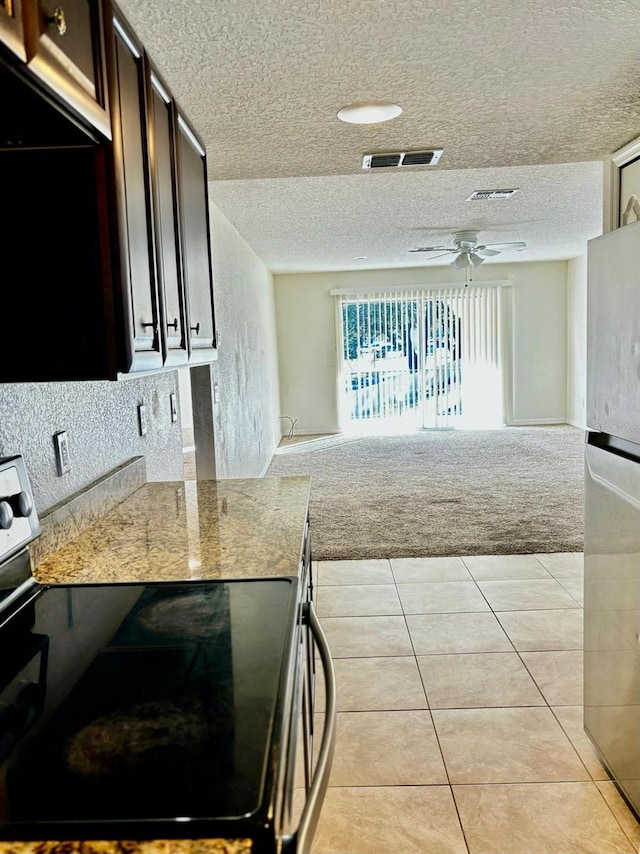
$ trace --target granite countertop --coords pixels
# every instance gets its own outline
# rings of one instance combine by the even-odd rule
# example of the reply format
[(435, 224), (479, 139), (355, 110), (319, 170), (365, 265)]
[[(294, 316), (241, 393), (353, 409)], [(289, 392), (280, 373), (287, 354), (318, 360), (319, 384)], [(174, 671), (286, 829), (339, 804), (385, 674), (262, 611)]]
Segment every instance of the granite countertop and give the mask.
[(309, 502), (310, 478), (302, 476), (208, 481), (150, 482), (140, 487), (76, 536), (36, 563), (33, 573), (38, 582), (45, 584), (217, 579), (221, 580), (284, 576), (296, 576), (299, 572), (304, 528)]
[(112, 842), (108, 841), (44, 842), (0, 842), (0, 854), (252, 854), (252, 842), (248, 839), (211, 839), (209, 840), (165, 840), (138, 842), (134, 841), (122, 841)]

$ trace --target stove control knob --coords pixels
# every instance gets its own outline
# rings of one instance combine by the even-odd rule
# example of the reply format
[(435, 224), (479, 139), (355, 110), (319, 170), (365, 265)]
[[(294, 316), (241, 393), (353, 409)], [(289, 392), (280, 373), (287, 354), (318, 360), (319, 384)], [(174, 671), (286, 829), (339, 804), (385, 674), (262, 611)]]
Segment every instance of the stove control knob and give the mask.
[(8, 501), (2, 500), (0, 503), (0, 529), (6, 530), (10, 528), (13, 522), (14, 516), (13, 510)]
[(30, 494), (26, 491), (22, 491), (13, 497), (12, 501), (12, 505), (14, 512), (17, 517), (27, 517), (33, 512), (33, 501)]

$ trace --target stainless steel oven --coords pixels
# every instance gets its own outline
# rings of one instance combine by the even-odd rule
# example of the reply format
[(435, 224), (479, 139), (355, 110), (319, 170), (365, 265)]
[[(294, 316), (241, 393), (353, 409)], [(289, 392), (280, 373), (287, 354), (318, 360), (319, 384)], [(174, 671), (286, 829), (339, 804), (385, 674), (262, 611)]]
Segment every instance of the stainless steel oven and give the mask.
[[(22, 460), (0, 461), (5, 523), (1, 543), (12, 543), (0, 566), (0, 840), (71, 840), (248, 839), (253, 854), (308, 854), (330, 774), (335, 736), (335, 680), (327, 644), (313, 608), (310, 558), (299, 578), (107, 584), (38, 585), (31, 575), (27, 545), (40, 531)], [(312, 761), (313, 645), (318, 648), (327, 686), (325, 724), (316, 761)], [(305, 792), (304, 806), (297, 820), (293, 805), (296, 788)], [(303, 743), (303, 780), (297, 778), (296, 750)]]

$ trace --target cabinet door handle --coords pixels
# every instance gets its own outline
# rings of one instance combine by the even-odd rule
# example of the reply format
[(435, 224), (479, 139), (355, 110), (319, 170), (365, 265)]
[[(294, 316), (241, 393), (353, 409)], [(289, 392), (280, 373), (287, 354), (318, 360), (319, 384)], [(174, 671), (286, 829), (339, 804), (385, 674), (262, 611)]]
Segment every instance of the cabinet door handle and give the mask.
[(144, 328), (149, 328), (149, 327), (153, 328), (154, 334), (156, 331), (156, 323), (154, 322), (147, 322), (149, 323), (142, 322), (141, 325)]
[(176, 332), (178, 328), (178, 319), (174, 317), (174, 321), (171, 323), (167, 323), (167, 325), (168, 329), (169, 329), (173, 328)]
[(196, 335), (198, 335), (200, 330), (200, 324), (198, 321), (195, 326), (191, 326), (190, 329), (191, 331), (195, 331)]
[(46, 24), (54, 24), (60, 36), (66, 35), (67, 27), (65, 13), (61, 7), (58, 6), (54, 8), (52, 15), (43, 17)]

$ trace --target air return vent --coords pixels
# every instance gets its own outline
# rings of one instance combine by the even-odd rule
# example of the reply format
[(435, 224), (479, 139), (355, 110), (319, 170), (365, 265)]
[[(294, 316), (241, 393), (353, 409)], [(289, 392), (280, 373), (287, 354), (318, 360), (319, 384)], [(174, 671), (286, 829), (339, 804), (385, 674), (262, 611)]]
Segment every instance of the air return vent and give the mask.
[(362, 169), (374, 169), (391, 167), (424, 166), (435, 166), (438, 162), (443, 150), (426, 150), (424, 151), (398, 152), (367, 154), (363, 156)]
[(518, 191), (517, 189), (495, 189), (493, 190), (489, 190), (477, 191), (468, 197), (466, 201), (477, 200), (490, 200), (505, 199), (510, 197)]

